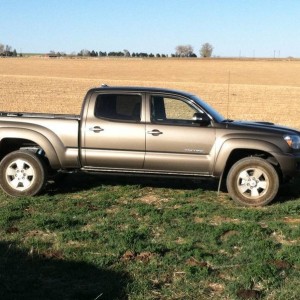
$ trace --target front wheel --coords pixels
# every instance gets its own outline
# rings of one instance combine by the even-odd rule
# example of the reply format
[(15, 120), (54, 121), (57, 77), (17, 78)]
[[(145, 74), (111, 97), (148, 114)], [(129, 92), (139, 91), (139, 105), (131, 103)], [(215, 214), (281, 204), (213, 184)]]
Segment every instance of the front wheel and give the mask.
[(11, 196), (31, 196), (35, 195), (41, 191), (46, 181), (46, 168), (44, 163), (37, 154), (29, 151), (18, 150), (11, 153), (4, 157), (0, 164), (0, 185), (4, 192)]
[(262, 206), (271, 202), (275, 197), (279, 188), (279, 178), (277, 173), (273, 166), (265, 160), (257, 157), (247, 157), (236, 162), (231, 168), (228, 174), (226, 183), (228, 191), (232, 199), (239, 204), (246, 206)]

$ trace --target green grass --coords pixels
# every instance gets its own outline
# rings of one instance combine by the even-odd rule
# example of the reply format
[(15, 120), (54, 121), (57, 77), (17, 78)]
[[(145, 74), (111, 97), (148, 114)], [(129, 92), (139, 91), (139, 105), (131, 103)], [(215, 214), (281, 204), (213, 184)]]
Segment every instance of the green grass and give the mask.
[(0, 299), (183, 299), (299, 299), (300, 291), (298, 280), (300, 273), (300, 188), (298, 182), (286, 186), (272, 205), (262, 208), (245, 208), (237, 206), (222, 192), (218, 197), (215, 186), (207, 183), (184, 182), (179, 180), (146, 180), (102, 177), (82, 174), (69, 176), (58, 185), (53, 183), (48, 185), (44, 194), (37, 197), (11, 198), (0, 192)]

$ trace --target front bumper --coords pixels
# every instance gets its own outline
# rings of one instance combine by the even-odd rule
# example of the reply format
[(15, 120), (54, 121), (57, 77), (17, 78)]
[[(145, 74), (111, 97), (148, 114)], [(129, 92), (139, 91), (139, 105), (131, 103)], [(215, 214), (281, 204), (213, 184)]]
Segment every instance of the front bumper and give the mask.
[(283, 176), (283, 178), (299, 176), (300, 174), (300, 153), (290, 153), (292, 154), (286, 153), (288, 154), (275, 154), (274, 156), (278, 162), (280, 166), (281, 171)]

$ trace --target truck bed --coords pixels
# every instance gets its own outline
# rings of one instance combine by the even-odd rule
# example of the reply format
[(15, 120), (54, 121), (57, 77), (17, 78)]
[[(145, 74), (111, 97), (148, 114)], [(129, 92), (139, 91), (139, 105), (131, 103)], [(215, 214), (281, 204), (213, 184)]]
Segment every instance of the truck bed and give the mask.
[(19, 133), (19, 138), (30, 140), (34, 140), (35, 136), (35, 143), (39, 145), (43, 145), (43, 143), (50, 143), (49, 149), (55, 149), (60, 162), (61, 166), (65, 168), (78, 168), (79, 144), (80, 115), (58, 114), (37, 113), (19, 112), (0, 112), (0, 137), (7, 135), (16, 138), (15, 134), (16, 128)]
[(39, 113), (21, 112), (0, 112), (0, 117), (17, 117), (36, 118), (55, 119), (63, 119), (76, 120), (80, 120), (80, 115), (64, 114), (55, 114)]

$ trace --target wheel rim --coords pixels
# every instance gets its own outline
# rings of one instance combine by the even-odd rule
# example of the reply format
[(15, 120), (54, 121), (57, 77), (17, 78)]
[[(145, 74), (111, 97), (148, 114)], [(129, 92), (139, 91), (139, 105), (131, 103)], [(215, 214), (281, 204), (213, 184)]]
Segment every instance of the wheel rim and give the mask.
[(267, 193), (269, 186), (269, 177), (263, 169), (255, 167), (257, 168), (248, 168), (239, 173), (237, 181), (237, 187), (239, 192), (245, 197), (252, 200), (258, 199)]
[(35, 177), (35, 172), (33, 167), (28, 161), (20, 159), (18, 159), (9, 164), (9, 165), (6, 170), (6, 179), (9, 185), (15, 190), (19, 191), (23, 191), (29, 188), (34, 183)]

